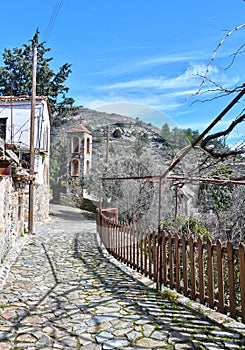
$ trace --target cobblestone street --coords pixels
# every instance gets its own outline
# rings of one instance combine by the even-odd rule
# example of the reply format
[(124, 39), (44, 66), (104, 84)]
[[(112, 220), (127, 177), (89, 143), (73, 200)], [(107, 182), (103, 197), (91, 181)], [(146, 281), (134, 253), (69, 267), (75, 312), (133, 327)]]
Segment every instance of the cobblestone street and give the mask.
[(77, 209), (58, 206), (51, 206), (50, 220), (43, 224), (39, 224), (35, 229), (35, 235), (30, 236), (10, 270), (0, 293), (0, 350), (11, 349), (84, 349), (88, 350), (125, 349), (142, 349), (245, 349), (245, 338), (239, 331), (230, 330), (200, 315), (186, 306), (177, 303), (173, 298), (169, 299), (167, 293), (160, 295), (136, 279), (134, 274), (130, 275), (127, 269), (114, 262), (98, 246), (95, 222), (87, 213), (83, 214)]

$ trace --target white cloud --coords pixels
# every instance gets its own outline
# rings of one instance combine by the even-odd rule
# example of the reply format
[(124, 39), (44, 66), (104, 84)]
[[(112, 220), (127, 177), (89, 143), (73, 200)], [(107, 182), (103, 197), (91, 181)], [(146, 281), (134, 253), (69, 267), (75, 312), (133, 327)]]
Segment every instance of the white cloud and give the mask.
[(148, 69), (161, 65), (167, 65), (175, 63), (188, 62), (199, 60), (205, 56), (201, 53), (188, 53), (184, 54), (182, 53), (178, 53), (176, 54), (159, 56), (145, 59), (143, 58), (132, 64), (128, 65), (128, 69), (131, 71), (133, 69), (137, 70), (137, 71), (141, 69)]
[(191, 62), (199, 62), (210, 58), (210, 53), (200, 52), (189, 52), (185, 53), (179, 53), (167, 55), (157, 56), (148, 58), (143, 57), (131, 59), (128, 59), (122, 64), (113, 63), (116, 61), (111, 58), (111, 64), (110, 69), (102, 70), (92, 73), (98, 75), (114, 76), (115, 74), (119, 76), (119, 75), (123, 75), (129, 73), (147, 71), (157, 68), (159, 70), (162, 65), (162, 70), (166, 71), (166, 65), (176, 64), (186, 62), (187, 65)]
[[(190, 64), (188, 68), (181, 74), (175, 77), (170, 78), (161, 76), (157, 77), (148, 77), (140, 79), (129, 80), (124, 82), (120, 81), (115, 83), (98, 86), (97, 92), (101, 96), (103, 96), (102, 100), (105, 104), (119, 102), (131, 102), (144, 104), (165, 112), (167, 113), (176, 111), (176, 114), (185, 107), (188, 111), (190, 104), (198, 97), (193, 97), (197, 92), (202, 80), (199, 75), (204, 75), (206, 71), (206, 66), (202, 64)], [(234, 86), (239, 79), (238, 77), (233, 77), (231, 78), (220, 72), (218, 68), (214, 66), (209, 68), (209, 75), (211, 80), (216, 81), (227, 88)], [(205, 85), (206, 93), (203, 99), (211, 98), (214, 93), (213, 89), (215, 88), (211, 83), (207, 82)], [(104, 103), (93, 103), (97, 106)]]
[[(103, 90), (137, 90), (139, 91), (144, 89), (173, 90), (180, 90), (182, 95), (188, 95), (190, 91), (189, 89), (192, 88), (191, 93), (198, 89), (200, 82), (200, 76), (204, 75), (206, 70), (206, 66), (204, 65), (191, 64), (184, 73), (178, 76), (170, 78), (165, 76), (151, 77), (125, 81), (123, 83), (122, 81), (110, 84), (108, 84), (98, 87), (98, 89)], [(211, 79), (216, 81), (217, 76), (221, 76), (223, 82), (231, 81), (224, 75), (222, 77), (217, 67), (211, 67), (209, 73)], [(188, 89), (185, 94), (184, 92), (186, 88)], [(179, 91), (175, 92), (180, 94)]]

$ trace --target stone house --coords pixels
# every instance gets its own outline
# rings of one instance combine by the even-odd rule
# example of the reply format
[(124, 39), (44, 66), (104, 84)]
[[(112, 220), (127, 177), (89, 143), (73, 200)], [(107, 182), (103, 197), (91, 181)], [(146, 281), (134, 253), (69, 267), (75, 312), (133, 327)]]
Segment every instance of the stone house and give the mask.
[(50, 133), (50, 115), (48, 101), (47, 97), (37, 97), (35, 105), (34, 148), (35, 152), (34, 161), (34, 176), (29, 175), (30, 159), (30, 130), (31, 102), (30, 97), (24, 96), (19, 97), (11, 96), (0, 96), (0, 260), (4, 257), (20, 236), (27, 228), (28, 215), (29, 185), (30, 180), (34, 181), (34, 222), (43, 220), (48, 218), (50, 193), (49, 188), (49, 165)]

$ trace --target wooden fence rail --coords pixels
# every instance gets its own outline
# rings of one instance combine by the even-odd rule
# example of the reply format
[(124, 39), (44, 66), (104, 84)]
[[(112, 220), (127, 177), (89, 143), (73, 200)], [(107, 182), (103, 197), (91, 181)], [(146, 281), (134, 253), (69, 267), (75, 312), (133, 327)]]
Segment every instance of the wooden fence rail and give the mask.
[(215, 244), (209, 240), (205, 242), (201, 239), (195, 240), (191, 237), (188, 239), (167, 233), (165, 231), (155, 232), (150, 232), (134, 225), (119, 224), (98, 212), (97, 219), (97, 230), (100, 236), (101, 241), (109, 252), (116, 258), (156, 282), (159, 289), (164, 286), (174, 289), (178, 292), (211, 308), (228, 315), (245, 323), (245, 245), (241, 242), (238, 248), (234, 247), (230, 241), (225, 246), (218, 240)]

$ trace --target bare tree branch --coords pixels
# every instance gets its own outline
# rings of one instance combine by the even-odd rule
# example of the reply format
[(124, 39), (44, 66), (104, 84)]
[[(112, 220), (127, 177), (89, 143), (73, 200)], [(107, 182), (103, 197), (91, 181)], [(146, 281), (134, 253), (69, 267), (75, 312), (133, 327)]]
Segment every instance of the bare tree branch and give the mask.
[(243, 114), (232, 122), (227, 129), (210, 135), (203, 139), (201, 143), (201, 147), (207, 152), (215, 158), (222, 158), (227, 157), (232, 155), (236, 155), (245, 153), (245, 147), (238, 149), (231, 149), (224, 151), (216, 151), (214, 146), (212, 149), (209, 145), (208, 147), (208, 143), (212, 140), (216, 140), (217, 138), (227, 136), (235, 127), (236, 126), (241, 123), (245, 120), (245, 114)]
[[(239, 91), (244, 88), (244, 84), (243, 84), (236, 86), (232, 89), (228, 89), (223, 86), (219, 84), (215, 81), (207, 77), (205, 77), (205, 80), (209, 82), (217, 88), (215, 89), (210, 89), (203, 91), (205, 92), (200, 92), (200, 94), (205, 94), (209, 92), (221, 91), (225, 94), (223, 95), (217, 96), (220, 97), (224, 96), (225, 95), (231, 94), (235, 92)], [(204, 76), (198, 74), (196, 75), (203, 78)], [(217, 97), (216, 95), (213, 99), (217, 98)]]
[(245, 44), (242, 44), (238, 50), (234, 53), (232, 55), (232, 60), (229, 65), (224, 69), (227, 70), (233, 65), (233, 64), (237, 56), (244, 53), (245, 51), (245, 50), (241, 50), (245, 47)]
[[(245, 23), (244, 23), (228, 31), (223, 37), (218, 44), (214, 50), (211, 58), (206, 68), (206, 70), (203, 76), (203, 79), (200, 85), (198, 91), (193, 95), (197, 95), (200, 94), (201, 91), (205, 82), (206, 82), (208, 75), (211, 66), (214, 61), (218, 51), (225, 41), (228, 38), (235, 32), (245, 27)], [(240, 53), (240, 49), (239, 51), (238, 49), (237, 54), (233, 55), (233, 62), (238, 53)], [(241, 48), (243, 47), (242, 45)]]

